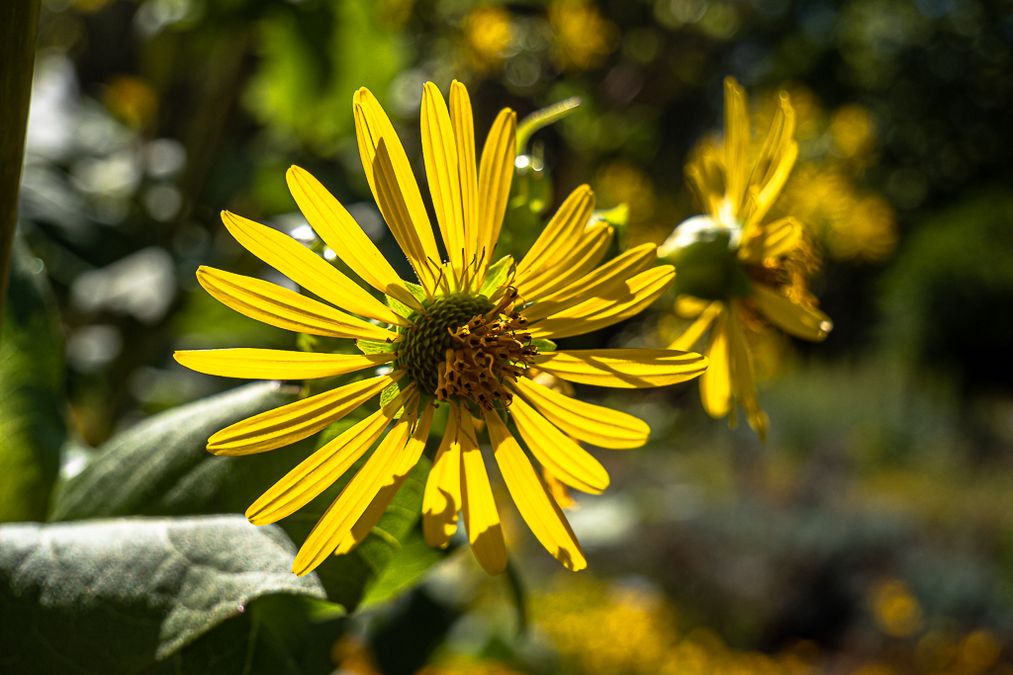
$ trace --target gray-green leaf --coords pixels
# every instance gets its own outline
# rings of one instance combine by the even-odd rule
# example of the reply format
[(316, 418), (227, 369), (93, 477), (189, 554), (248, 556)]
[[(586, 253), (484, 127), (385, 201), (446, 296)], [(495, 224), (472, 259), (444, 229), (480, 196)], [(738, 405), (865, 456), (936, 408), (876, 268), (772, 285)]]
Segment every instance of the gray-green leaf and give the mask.
[(66, 425), (64, 416), (62, 343), (54, 304), (51, 298), (42, 263), (16, 241), (0, 345), (0, 467), (0, 521), (45, 520), (51, 492), (59, 471), (60, 450), (66, 439)]
[(0, 526), (0, 625), (0, 650), (5, 668), (17, 673), (135, 673), (172, 654), (226, 620), (241, 615), (256, 597), (278, 594), (293, 594), (323, 599), (324, 593), (316, 577), (295, 577), (290, 570), (294, 547), (277, 527), (255, 528), (238, 515), (179, 519), (122, 519), (70, 524), (16, 524)]
[(65, 484), (55, 499), (51, 520), (67, 520), (128, 515), (171, 515), (229, 511), (228, 496), (218, 493), (230, 462), (213, 456), (205, 450), (208, 437), (220, 429), (241, 419), (294, 400), (294, 393), (284, 391), (278, 384), (266, 382), (247, 385), (153, 416), (111, 439), (99, 449), (97, 457), (79, 474)]

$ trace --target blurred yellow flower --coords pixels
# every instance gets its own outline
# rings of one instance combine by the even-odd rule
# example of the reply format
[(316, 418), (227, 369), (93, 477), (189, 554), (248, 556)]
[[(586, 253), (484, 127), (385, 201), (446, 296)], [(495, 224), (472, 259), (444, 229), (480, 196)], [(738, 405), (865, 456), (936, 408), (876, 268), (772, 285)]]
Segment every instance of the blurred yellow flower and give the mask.
[(833, 324), (817, 307), (806, 287), (806, 275), (813, 267), (812, 256), (804, 242), (802, 226), (793, 216), (768, 221), (767, 217), (794, 166), (799, 150), (794, 138), (795, 116), (787, 94), (782, 93), (768, 134), (758, 152), (751, 152), (751, 131), (745, 92), (731, 77), (725, 80), (725, 134), (722, 144), (705, 144), (687, 167), (687, 176), (707, 213), (682, 222), (659, 249), (659, 255), (674, 262), (678, 268), (676, 313), (694, 321), (669, 347), (673, 349), (688, 348), (707, 336), (706, 352), (711, 364), (700, 381), (701, 403), (708, 414), (718, 419), (734, 414), (736, 402), (745, 408), (748, 424), (763, 438), (769, 422), (757, 399), (749, 328), (768, 323), (791, 335), (811, 341), (824, 340)]
[(920, 630), (922, 623), (922, 617), (921, 608), (917, 600), (904, 583), (895, 579), (890, 579), (875, 585), (871, 592), (871, 603), (874, 616), (877, 623), (886, 634), (895, 637), (907, 637)]
[(595, 5), (585, 0), (553, 0), (548, 9), (548, 18), (553, 34), (553, 59), (562, 70), (587, 70), (600, 64), (615, 48), (618, 41), (618, 29), (614, 24), (603, 17)]
[(473, 8), (463, 20), (463, 30), (469, 57), (472, 67), (481, 72), (491, 70), (500, 65), (513, 37), (513, 31), (510, 12), (499, 6), (489, 5)]
[[(834, 260), (876, 262), (883, 261), (894, 251), (897, 241), (896, 219), (892, 207), (884, 198), (861, 187), (862, 175), (875, 160), (876, 138), (874, 120), (867, 108), (849, 103), (827, 114), (810, 90), (798, 87), (792, 90), (792, 99), (796, 114), (799, 143), (806, 151), (807, 161), (795, 171), (784, 187), (773, 214), (790, 214), (799, 220), (826, 256)], [(760, 109), (775, 108), (775, 102), (765, 102)]]
[(588, 578), (573, 578), (556, 584), (549, 592), (536, 595), (532, 601), (532, 613), (538, 629), (546, 634), (567, 665), (563, 672), (583, 672), (601, 675), (707, 675), (714, 673), (736, 673), (762, 675), (778, 675), (813, 672), (809, 665), (812, 655), (804, 658), (797, 648), (773, 656), (753, 651), (738, 651), (730, 647), (713, 631), (703, 628), (688, 630), (680, 628), (674, 607), (660, 594), (649, 589), (612, 586)]
[(221, 303), (256, 320), (296, 332), (355, 340), (362, 355), (249, 349), (179, 351), (175, 359), (193, 370), (226, 377), (302, 380), (370, 371), (373, 375), (235, 423), (210, 437), (207, 449), (218, 455), (244, 455), (272, 450), (307, 438), (379, 396), (378, 409), (317, 450), (255, 501), (245, 514), (255, 524), (269, 524), (291, 515), (315, 498), (379, 444), (314, 527), (296, 557), (293, 570), (302, 576), (331, 556), (351, 551), (371, 531), (424, 451), (436, 405), (449, 405), (449, 420), (424, 489), (422, 523), (427, 543), (445, 548), (456, 531), (460, 510), (474, 555), (489, 574), (503, 572), (507, 559), (502, 527), (478, 438), (485, 431), (510, 495), (537, 539), (569, 570), (586, 568), (586, 559), (557, 502), (533, 466), (530, 456), (568, 487), (598, 494), (610, 484), (607, 471), (579, 442), (606, 448), (633, 448), (645, 444), (650, 428), (637, 417), (570, 397), (534, 380), (536, 370), (568, 382), (623, 388), (664, 386), (696, 377), (707, 367), (702, 355), (670, 350), (626, 349), (555, 350), (550, 340), (584, 334), (625, 320), (649, 306), (673, 281), (673, 267), (658, 264), (653, 245), (640, 246), (600, 265), (612, 239), (611, 225), (592, 221), (595, 199), (587, 185), (576, 188), (566, 199), (525, 256), (516, 264), (509, 256), (492, 263), (510, 191), (516, 153), (516, 116), (510, 108), (500, 111), (477, 158), (470, 99), (464, 85), (453, 82), (448, 104), (435, 84), (425, 84), (420, 115), (423, 158), (438, 229), (447, 255), (442, 256), (422, 195), (401, 141), (377, 99), (364, 87), (355, 94), (353, 106), (359, 151), (366, 177), (382, 215), (420, 282), (404, 282), (343, 206), (308, 172), (293, 166), (286, 177), (294, 199), (317, 234), (360, 279), (387, 298), (386, 304), (288, 235), (228, 212), (222, 213), (226, 228), (245, 248), (324, 302), (258, 279), (201, 266), (197, 274), (201, 285)]

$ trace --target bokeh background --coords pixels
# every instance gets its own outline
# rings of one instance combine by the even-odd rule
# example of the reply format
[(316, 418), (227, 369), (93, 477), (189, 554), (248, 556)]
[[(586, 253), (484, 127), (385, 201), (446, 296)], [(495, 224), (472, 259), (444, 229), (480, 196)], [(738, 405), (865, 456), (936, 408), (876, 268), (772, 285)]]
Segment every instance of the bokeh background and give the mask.
[[(575, 95), (580, 109), (531, 138), (517, 179), (507, 246), (522, 249), (549, 208), (580, 182), (593, 185), (600, 207), (629, 205), (617, 247), (664, 239), (678, 223), (698, 212), (683, 179), (683, 165), (696, 144), (722, 127), (722, 78), (732, 74), (750, 91), (756, 127), (765, 130), (778, 89), (788, 90), (799, 115), (800, 159), (777, 209), (803, 220), (822, 265), (811, 286), (836, 326), (826, 343), (813, 345), (772, 338), (760, 347), (761, 400), (772, 418), (769, 441), (709, 419), (699, 408), (695, 383), (613, 401), (652, 423), (652, 443), (636, 452), (600, 455), (614, 478), (606, 495), (578, 500), (570, 515), (592, 566), (577, 576), (560, 570), (508, 508), (515, 569), (505, 578), (485, 578), (465, 548), (430, 570), (418, 587), (355, 617), (329, 624), (324, 665), (348, 673), (932, 673), (1013, 673), (1013, 165), (1013, 5), (972, 0), (656, 0), (473, 2), (465, 0), (44, 0), (20, 205), (19, 237), (47, 269), (64, 340), (52, 360), (33, 366), (70, 400), (51, 417), (71, 438), (61, 471), (71, 476), (103, 442), (138, 420), (236, 384), (186, 371), (170, 359), (175, 348), (292, 345), (292, 336), (231, 313), (200, 290), (193, 274), (199, 263), (262, 276), (267, 271), (228, 237), (216, 214), (224, 207), (314, 242), (285, 187), (286, 167), (298, 163), (322, 179), (387, 251), (393, 251), (363, 179), (353, 133), (351, 93), (367, 85), (391, 113), (412, 157), (419, 158), (418, 109), (423, 81), (464, 80), (472, 93), (480, 135), (505, 104), (523, 115)], [(643, 316), (595, 336), (591, 343), (663, 346), (677, 331), (668, 297)]]

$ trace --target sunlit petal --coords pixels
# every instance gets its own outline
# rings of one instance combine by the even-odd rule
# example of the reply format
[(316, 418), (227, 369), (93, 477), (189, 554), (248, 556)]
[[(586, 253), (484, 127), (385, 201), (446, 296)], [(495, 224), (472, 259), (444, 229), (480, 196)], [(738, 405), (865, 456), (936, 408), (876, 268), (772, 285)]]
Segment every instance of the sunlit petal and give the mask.
[(524, 314), (530, 322), (553, 315), (590, 298), (599, 298), (608, 299), (622, 296), (626, 291), (625, 285), (631, 278), (647, 269), (656, 259), (656, 246), (652, 244), (644, 244), (627, 251), (586, 275), (541, 299), (532, 306), (524, 310)]
[(216, 299), (235, 311), (266, 324), (293, 331), (332, 337), (365, 339), (382, 341), (396, 339), (395, 333), (290, 290), (269, 282), (208, 267), (202, 265), (197, 271), (197, 278), (202, 287)]
[(698, 376), (707, 368), (708, 360), (697, 353), (668, 350), (646, 349), (594, 349), (590, 350), (568, 350), (538, 354), (534, 359), (534, 363), (538, 368), (564, 380), (588, 385), (622, 388), (640, 388), (665, 386), (689, 380)]
[(473, 554), (487, 573), (498, 574), (505, 570), (507, 559), (503, 532), (488, 476), (469, 413), (462, 416), (459, 434), (461, 445), (461, 470), (462, 506), (464, 522)]
[(669, 349), (684, 351), (691, 350), (703, 336), (716, 318), (720, 313), (722, 308), (722, 304), (718, 302), (708, 302), (697, 318), (692, 322), (680, 336), (669, 345)]
[(726, 416), (731, 408), (732, 399), (730, 361), (725, 313), (720, 316), (711, 332), (706, 354), (708, 359), (708, 367), (701, 377), (700, 382), (701, 403), (704, 409), (711, 417), (718, 418)]
[(828, 316), (818, 310), (795, 303), (768, 286), (756, 282), (753, 288), (753, 299), (765, 317), (778, 327), (793, 336), (812, 341), (822, 341), (827, 337), (833, 326)]
[(546, 486), (539, 478), (527, 457), (495, 411), (484, 414), (496, 460), (511, 496), (522, 517), (541, 544), (568, 570), (579, 571), (588, 565), (578, 542), (560, 508), (550, 495)]
[(440, 257), (432, 229), (419, 188), (403, 146), (389, 119), (376, 99), (367, 89), (361, 88), (354, 96), (353, 107), (358, 145), (364, 171), (375, 199), (392, 233), (411, 263), (422, 284), (431, 291), (435, 286), (434, 263), (438, 263)]
[(406, 414), (385, 436), (363, 466), (352, 478), (313, 528), (298, 552), (292, 568), (297, 575), (303, 575), (313, 570), (338, 548), (343, 540), (352, 539), (349, 535), (351, 530), (380, 490), (396, 482), (396, 474), (404, 447), (407, 442), (414, 419)]
[(619, 322), (640, 313), (656, 300), (666, 289), (675, 277), (674, 267), (669, 266), (659, 266), (638, 274), (626, 283), (624, 295), (608, 299), (602, 298), (591, 298), (561, 311), (532, 325), (531, 334), (535, 337), (559, 338), (588, 333)]
[(174, 352), (174, 359), (185, 367), (202, 373), (224, 377), (251, 379), (303, 380), (337, 376), (353, 372), (392, 361), (395, 357), (395, 353), (383, 353), (367, 355), (329, 354), (268, 349), (242, 348), (229, 349), (183, 350)]
[(484, 278), (485, 271), (492, 260), (501, 230), (510, 192), (516, 155), (516, 112), (504, 107), (497, 116), (486, 138), (481, 157), (478, 180), (478, 247), (476, 252), (480, 257), (479, 281)]
[(270, 488), (247, 509), (246, 516), (253, 524), (261, 525), (276, 522), (301, 508), (329, 487), (361, 458), (388, 426), (390, 420), (386, 412), (381, 409), (355, 424), (314, 452)]
[(221, 219), (235, 239), (249, 251), (299, 285), (336, 306), (354, 314), (369, 317), (390, 324), (407, 324), (406, 320), (398, 315), (324, 260), (290, 237), (278, 231), (224, 210)]
[(575, 439), (606, 448), (620, 449), (640, 447), (646, 443), (650, 432), (648, 425), (637, 417), (609, 408), (592, 404), (567, 396), (535, 382), (529, 378), (519, 378), (515, 387), (550, 422)]
[(392, 266), (340, 202), (310, 173), (296, 166), (291, 166), (286, 175), (289, 188), (297, 204), (311, 226), (321, 238), (350, 269), (374, 288), (411, 307), (421, 307), (418, 302), (405, 286)]
[(510, 412), (523, 439), (539, 463), (547, 467), (555, 476), (568, 485), (585, 492), (597, 494), (605, 490), (609, 483), (609, 477), (603, 466), (591, 455), (578, 444), (559, 430), (520, 398), (515, 397), (510, 408)]
[(474, 124), (471, 103), (467, 89), (461, 82), (454, 80), (451, 85), (450, 96), (450, 115), (458, 151), (458, 174), (460, 179), (462, 211), (464, 226), (465, 259), (469, 264), (478, 252), (479, 246), (479, 206), (478, 173), (475, 144)]
[(218, 455), (245, 455), (276, 449), (303, 439), (321, 430), (330, 424), (339, 420), (375, 396), (394, 381), (389, 374), (359, 381), (264, 412), (231, 425), (212, 435), (208, 441), (208, 451)]
[(456, 531), (459, 511), (461, 507), (461, 443), (458, 437), (460, 425), (460, 411), (457, 405), (452, 405), (443, 438), (434, 460), (426, 485), (423, 497), (423, 532), (426, 542), (431, 546), (445, 548)]
[(467, 263), (467, 257), (457, 143), (449, 111), (442, 94), (433, 82), (427, 82), (424, 87), (420, 116), (422, 148), (425, 168), (435, 212), (452, 269), (463, 270)]

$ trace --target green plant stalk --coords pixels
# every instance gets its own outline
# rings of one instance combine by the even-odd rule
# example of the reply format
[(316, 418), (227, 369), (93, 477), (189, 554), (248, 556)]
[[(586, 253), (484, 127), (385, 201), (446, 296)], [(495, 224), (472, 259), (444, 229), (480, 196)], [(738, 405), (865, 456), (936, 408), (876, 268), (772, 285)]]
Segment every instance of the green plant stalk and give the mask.
[(35, 55), (40, 0), (10, 0), (0, 4), (0, 96), (0, 329), (3, 321), (14, 235), (17, 217), (17, 206)]

